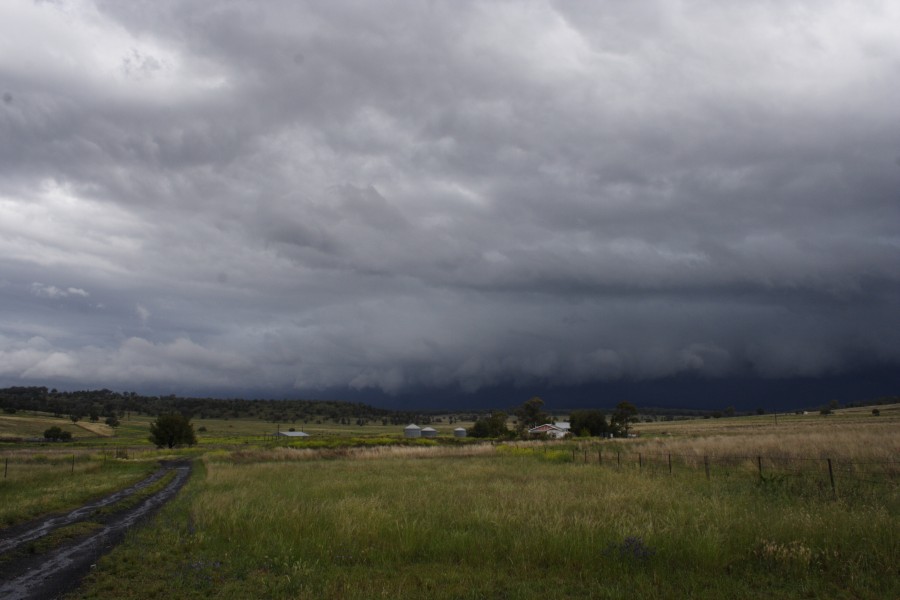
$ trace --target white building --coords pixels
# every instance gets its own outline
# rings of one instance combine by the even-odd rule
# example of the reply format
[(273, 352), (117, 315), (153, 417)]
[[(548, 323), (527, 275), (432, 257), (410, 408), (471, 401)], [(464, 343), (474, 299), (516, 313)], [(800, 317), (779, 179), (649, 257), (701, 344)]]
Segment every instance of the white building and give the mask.
[(555, 439), (560, 439), (564, 437), (569, 433), (569, 429), (564, 429), (556, 425), (547, 423), (549, 424), (543, 424), (528, 430), (528, 433), (534, 435), (541, 435)]

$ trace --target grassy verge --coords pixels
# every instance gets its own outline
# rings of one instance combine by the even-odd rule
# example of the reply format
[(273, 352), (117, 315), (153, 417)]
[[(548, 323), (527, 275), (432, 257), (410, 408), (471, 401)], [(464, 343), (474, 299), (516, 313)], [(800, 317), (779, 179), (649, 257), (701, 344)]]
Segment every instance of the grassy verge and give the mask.
[(373, 460), (233, 461), (225, 454), (205, 461), (178, 499), (168, 505), (153, 526), (138, 531), (102, 562), (78, 598), (420, 598), (540, 598), (545, 596), (612, 598), (655, 597), (882, 598), (900, 595), (896, 566), (900, 561), (900, 541), (897, 534), (900, 503), (895, 487), (874, 488), (837, 502), (815, 485), (726, 479), (707, 481), (702, 473), (678, 476), (600, 468), (571, 461), (569, 456), (508, 449), (496, 454), (463, 458), (437, 454), (431, 460), (393, 455)]
[(0, 526), (8, 526), (35, 518), (43, 514), (71, 510), (89, 501), (128, 486), (142, 479), (159, 466), (154, 462), (116, 461), (91, 460), (84, 458), (74, 461), (74, 469), (71, 457), (46, 457), (37, 455), (29, 458), (16, 457), (16, 461), (10, 465), (7, 477), (0, 480)]

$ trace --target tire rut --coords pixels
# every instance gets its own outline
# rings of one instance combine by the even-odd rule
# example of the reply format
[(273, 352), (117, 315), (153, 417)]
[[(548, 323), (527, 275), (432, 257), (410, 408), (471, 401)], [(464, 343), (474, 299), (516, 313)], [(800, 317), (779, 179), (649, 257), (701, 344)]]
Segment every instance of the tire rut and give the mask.
[(3, 567), (3, 579), (0, 583), (0, 600), (25, 600), (54, 598), (73, 589), (97, 559), (108, 551), (123, 538), (128, 528), (157, 511), (161, 506), (174, 497), (190, 477), (191, 462), (173, 461), (162, 463), (162, 468), (140, 482), (101, 499), (84, 505), (65, 515), (52, 517), (15, 527), (0, 536), (0, 554), (13, 553), (25, 544), (41, 538), (63, 527), (86, 521), (98, 509), (126, 499), (159, 480), (169, 472), (175, 470), (175, 476), (165, 487), (144, 499), (135, 506), (114, 513), (102, 519), (104, 523), (98, 530), (73, 542), (52, 549), (41, 555), (33, 555)]

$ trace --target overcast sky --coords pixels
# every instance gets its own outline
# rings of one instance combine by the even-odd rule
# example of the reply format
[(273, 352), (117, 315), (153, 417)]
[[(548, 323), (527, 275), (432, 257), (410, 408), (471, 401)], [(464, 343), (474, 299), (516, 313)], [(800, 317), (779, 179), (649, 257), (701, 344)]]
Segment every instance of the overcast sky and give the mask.
[(704, 377), (820, 377), (875, 366), (900, 368), (900, 3), (892, 1), (470, 1), (325, 2), (45, 0), (0, 3), (0, 381), (21, 385), (100, 386), (144, 392), (374, 390), (399, 395), (411, 389), (583, 384), (695, 374)]

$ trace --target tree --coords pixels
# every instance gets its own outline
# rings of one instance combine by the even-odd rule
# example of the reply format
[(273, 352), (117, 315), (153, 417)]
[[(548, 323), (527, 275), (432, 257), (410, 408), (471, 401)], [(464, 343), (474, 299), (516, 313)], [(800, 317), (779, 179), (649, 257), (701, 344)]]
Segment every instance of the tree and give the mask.
[(70, 441), (72, 438), (72, 434), (67, 431), (63, 431), (59, 426), (54, 426), (44, 431), (44, 438), (54, 441)]
[(590, 436), (602, 436), (609, 433), (609, 426), (603, 413), (598, 410), (576, 410), (571, 413), (570, 418), (571, 430), (578, 435), (584, 435), (584, 431)]
[(541, 424), (548, 422), (550, 416), (542, 410), (544, 402), (540, 397), (535, 396), (526, 401), (513, 412), (519, 418), (519, 430), (529, 429)]
[(164, 446), (170, 448), (177, 446), (184, 445), (192, 446), (197, 443), (196, 436), (193, 427), (189, 419), (178, 413), (160, 415), (150, 426), (150, 436), (149, 440), (159, 448)]
[(114, 428), (118, 426), (119, 426), (120, 422), (118, 418), (114, 415), (110, 416), (105, 419), (105, 424), (109, 426)]
[(611, 423), (615, 432), (623, 435), (627, 437), (630, 429), (630, 424), (637, 421), (637, 408), (629, 402), (623, 401), (618, 404), (611, 417)]
[(507, 416), (505, 412), (497, 411), (492, 413), (489, 417), (478, 419), (469, 431), (470, 436), (478, 438), (497, 437), (505, 437), (509, 435), (509, 431), (506, 424)]

